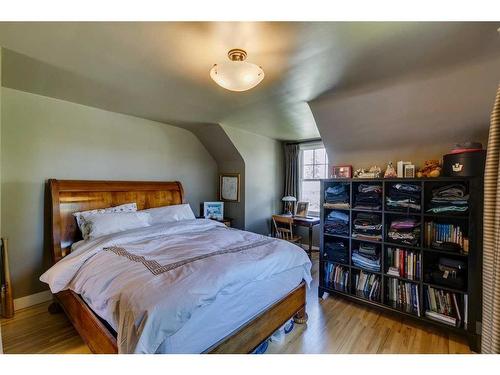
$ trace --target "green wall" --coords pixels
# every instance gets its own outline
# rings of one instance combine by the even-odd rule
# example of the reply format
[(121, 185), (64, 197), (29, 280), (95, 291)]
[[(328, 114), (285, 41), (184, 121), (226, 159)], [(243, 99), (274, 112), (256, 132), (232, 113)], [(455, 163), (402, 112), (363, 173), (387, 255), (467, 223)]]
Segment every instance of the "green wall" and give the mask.
[(281, 142), (242, 130), (227, 126), (223, 126), (223, 128), (243, 158), (245, 165), (245, 229), (249, 231), (260, 233), (266, 235), (270, 233), (271, 225), (271, 215), (275, 213), (279, 213), (281, 209), (281, 201), (283, 190), (283, 154)]
[(2, 237), (9, 237), (14, 295), (17, 298), (38, 292), (46, 288), (38, 279), (48, 263), (43, 253), (43, 231), (44, 183), (47, 178), (70, 179), (149, 180), (180, 180), (183, 184), (187, 199), (196, 215), (201, 201), (216, 199), (217, 166), (214, 160), (194, 134), (186, 130), (155, 122), (11, 89), (1, 88), (1, 205)]

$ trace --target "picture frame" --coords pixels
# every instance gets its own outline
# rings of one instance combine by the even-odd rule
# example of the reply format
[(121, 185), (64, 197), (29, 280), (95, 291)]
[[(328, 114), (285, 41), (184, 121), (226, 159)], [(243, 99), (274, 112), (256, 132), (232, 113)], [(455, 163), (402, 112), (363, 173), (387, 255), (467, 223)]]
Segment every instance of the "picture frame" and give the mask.
[(297, 202), (295, 216), (300, 217), (307, 217), (308, 212), (309, 202)]
[(240, 173), (221, 173), (219, 176), (219, 200), (223, 202), (240, 202)]
[(203, 214), (204, 218), (208, 219), (223, 220), (224, 216), (224, 203), (222, 202), (204, 202), (203, 205)]
[(415, 169), (415, 165), (411, 164), (407, 164), (405, 165), (404, 166), (404, 178), (415, 178), (415, 173), (416, 175)]
[(332, 169), (332, 178), (352, 178), (352, 166), (350, 165), (343, 165), (341, 166), (333, 166)]

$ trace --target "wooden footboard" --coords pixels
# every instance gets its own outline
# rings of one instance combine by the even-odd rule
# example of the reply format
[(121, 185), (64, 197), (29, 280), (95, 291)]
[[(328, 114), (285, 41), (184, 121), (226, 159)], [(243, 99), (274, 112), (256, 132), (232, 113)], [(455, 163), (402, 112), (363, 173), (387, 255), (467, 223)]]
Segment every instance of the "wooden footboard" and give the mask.
[(118, 353), (116, 339), (113, 334), (92, 310), (88, 306), (79, 295), (69, 290), (55, 294), (55, 299), (61, 307), (83, 340), (94, 354), (114, 354)]
[[(223, 354), (239, 354), (250, 353), (263, 341), (270, 336), (289, 319), (296, 316), (298, 322), (304, 323), (307, 317), (305, 313), (306, 297), (306, 290), (305, 283), (301, 281), (301, 284), (287, 295), (272, 305), (246, 324), (230, 334), (225, 338), (205, 351), (205, 353)], [(116, 338), (113, 333), (88, 306), (79, 295), (68, 290), (56, 294), (55, 299), (67, 316), (81, 337), (94, 354), (118, 354)]]

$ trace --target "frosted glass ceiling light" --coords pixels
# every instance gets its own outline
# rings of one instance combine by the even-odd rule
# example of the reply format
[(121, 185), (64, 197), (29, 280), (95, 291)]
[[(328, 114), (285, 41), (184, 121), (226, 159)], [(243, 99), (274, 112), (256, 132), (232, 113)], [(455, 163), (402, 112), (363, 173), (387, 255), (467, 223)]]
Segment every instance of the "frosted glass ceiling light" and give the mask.
[(260, 66), (244, 61), (248, 55), (243, 49), (233, 49), (228, 52), (229, 61), (214, 65), (210, 71), (210, 76), (217, 84), (226, 89), (239, 92), (248, 90), (259, 84), (263, 79), (265, 75), (263, 70)]

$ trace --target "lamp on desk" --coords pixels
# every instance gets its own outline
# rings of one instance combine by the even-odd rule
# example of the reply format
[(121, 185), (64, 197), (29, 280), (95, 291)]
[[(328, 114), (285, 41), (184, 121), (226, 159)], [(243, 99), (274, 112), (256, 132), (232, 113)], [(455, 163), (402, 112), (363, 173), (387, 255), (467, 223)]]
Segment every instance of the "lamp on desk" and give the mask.
[(292, 196), (284, 196), (282, 199), (283, 202), (285, 202), (285, 214), (288, 215), (292, 215), (293, 206), (293, 202), (296, 202), (296, 198)]

